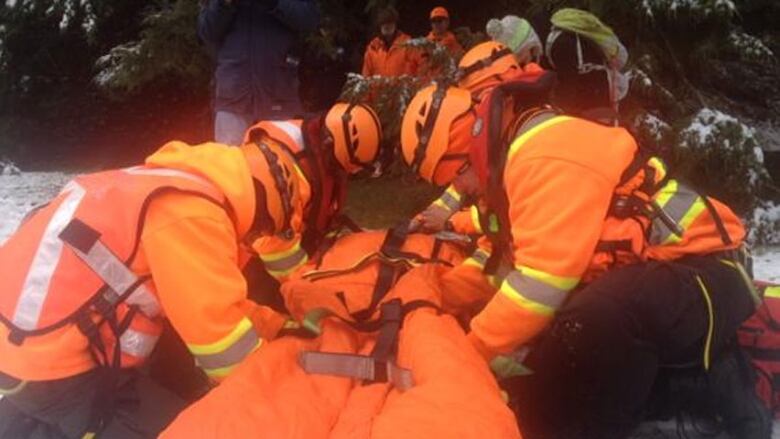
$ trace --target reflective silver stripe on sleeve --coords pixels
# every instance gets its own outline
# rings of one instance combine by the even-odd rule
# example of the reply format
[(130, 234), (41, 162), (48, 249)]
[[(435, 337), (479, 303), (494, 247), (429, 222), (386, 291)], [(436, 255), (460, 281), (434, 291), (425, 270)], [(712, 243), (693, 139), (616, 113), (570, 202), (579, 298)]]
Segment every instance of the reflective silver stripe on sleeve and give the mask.
[(291, 137), (296, 144), (301, 148), (305, 147), (304, 142), (303, 134), (301, 128), (294, 124), (290, 122), (284, 121), (273, 121), (269, 122), (287, 134), (287, 135)]
[(460, 209), (461, 203), (459, 199), (458, 199), (448, 192), (444, 192), (439, 198), (439, 201), (451, 211), (456, 211)]
[(558, 308), (564, 301), (568, 295), (568, 291), (557, 288), (548, 284), (524, 275), (519, 270), (512, 270), (507, 276), (505, 280), (508, 285), (518, 294), (527, 299), (554, 309)]
[(486, 252), (484, 250), (478, 249), (471, 254), (471, 259), (472, 259), (482, 266), (486, 264), (488, 260), (490, 255)]
[[(679, 224), (688, 211), (693, 207), (699, 197), (697, 193), (683, 185), (679, 185), (676, 191), (664, 206), (662, 206), (663, 211), (668, 215), (670, 219)], [(659, 245), (667, 240), (674, 232), (659, 218), (654, 218), (652, 224), (652, 229), (649, 242), (653, 245)]]
[(232, 366), (238, 363), (254, 350), (260, 340), (258, 335), (254, 329), (250, 327), (248, 331), (235, 342), (222, 352), (211, 354), (198, 354), (194, 355), (198, 366), (204, 369), (217, 369)]
[(37, 327), (42, 309), (47, 297), (52, 277), (59, 262), (64, 243), (59, 239), (59, 235), (72, 219), (86, 192), (82, 187), (75, 182), (71, 182), (62, 192), (67, 194), (47, 225), (35, 254), (25, 281), (11, 321), (21, 329), (32, 330)]
[(276, 260), (268, 261), (263, 261), (264, 265), (268, 271), (277, 272), (286, 272), (300, 264), (306, 257), (306, 253), (304, 249), (300, 248), (288, 256)]
[(159, 338), (159, 336), (147, 334), (129, 328), (120, 336), (120, 348), (123, 353), (137, 357), (145, 358), (149, 356), (153, 350)]

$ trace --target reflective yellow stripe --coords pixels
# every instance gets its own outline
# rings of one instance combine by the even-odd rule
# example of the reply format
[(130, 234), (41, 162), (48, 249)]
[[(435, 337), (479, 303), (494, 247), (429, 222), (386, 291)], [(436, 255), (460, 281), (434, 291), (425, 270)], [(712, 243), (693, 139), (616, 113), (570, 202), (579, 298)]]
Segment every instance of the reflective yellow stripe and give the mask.
[(266, 269), (273, 277), (282, 277), (290, 274), (308, 262), (308, 256), (305, 251), (301, 246), (300, 240), (296, 240), (295, 244), (289, 249), (281, 252), (268, 254), (261, 254), (260, 258), (263, 262)]
[(520, 265), (510, 272), (502, 284), (500, 290), (504, 295), (518, 305), (531, 311), (545, 315), (550, 315), (554, 313), (556, 308), (562, 304), (568, 292), (578, 284), (580, 278), (558, 276)]
[(461, 203), (461, 196), (452, 185), (433, 203), (436, 206), (443, 208), (451, 212), (454, 212), (460, 209)]
[(521, 265), (517, 267), (523, 274), (557, 288), (559, 289), (568, 291), (576, 287), (580, 280), (578, 277), (566, 277), (553, 275), (543, 271), (534, 269), (530, 267)]
[(463, 264), (476, 267), (482, 269), (484, 269), (486, 263), (489, 257), (489, 254), (483, 250), (477, 249), (472, 255), (463, 262)]
[[(684, 214), (682, 218), (678, 223), (682, 231), (686, 231), (694, 221), (706, 209), (706, 205), (699, 196), (697, 199), (688, 211)], [(664, 240), (663, 245), (676, 243), (680, 242), (683, 238), (672, 233)]]
[(664, 179), (667, 174), (667, 169), (665, 164), (657, 157), (652, 157), (648, 162), (650, 166), (652, 166), (656, 171), (655, 180), (660, 181)]
[(710, 354), (714, 328), (714, 312), (709, 292), (700, 276), (697, 275), (696, 278), (708, 309), (708, 329), (704, 348), (703, 361), (705, 370), (709, 370), (710, 366)]
[[(230, 374), (240, 363), (243, 358), (242, 359), (228, 366), (217, 368), (202, 368), (205, 373), (211, 378), (219, 379), (224, 378)], [(244, 358), (254, 352), (263, 344), (263, 340), (259, 339), (255, 346), (244, 356)]]
[(301, 250), (301, 245), (299, 240), (295, 240), (297, 241), (289, 248), (285, 250), (279, 252), (269, 253), (265, 253), (259, 256), (264, 263), (275, 262), (286, 258), (292, 255)]
[(502, 283), (500, 290), (504, 295), (517, 305), (535, 313), (543, 315), (554, 315), (555, 309), (548, 306), (528, 299), (512, 289), (507, 280)]
[(764, 291), (764, 297), (780, 298), (780, 286), (769, 286), (771, 287), (767, 287)]
[(477, 233), (481, 234), (485, 234), (484, 233), (481, 226), (479, 209), (476, 205), (472, 205), (470, 209), (470, 213), (472, 222), (475, 229)]
[(187, 343), (188, 349), (195, 355), (205, 355), (216, 354), (226, 350), (245, 335), (248, 331), (253, 330), (253, 326), (251, 322), (248, 318), (244, 317), (235, 327), (230, 333), (221, 339), (213, 343), (207, 344), (195, 344)]
[(659, 192), (659, 194), (654, 198), (659, 207), (663, 208), (675, 194), (678, 189), (678, 184), (676, 180), (670, 180)]
[(539, 132), (554, 125), (573, 119), (572, 117), (564, 116), (557, 116), (541, 123), (529, 129), (514, 140), (509, 150), (508, 158), (510, 158), (531, 138)]

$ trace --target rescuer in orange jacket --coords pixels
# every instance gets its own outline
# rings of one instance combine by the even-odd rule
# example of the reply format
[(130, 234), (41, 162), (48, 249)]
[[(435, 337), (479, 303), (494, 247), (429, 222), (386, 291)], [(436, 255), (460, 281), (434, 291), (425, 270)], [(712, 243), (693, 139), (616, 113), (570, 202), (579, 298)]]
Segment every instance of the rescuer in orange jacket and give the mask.
[(244, 143), (261, 142), (274, 143), (282, 148), (291, 158), (301, 176), (301, 191), (302, 217), (289, 237), (269, 236), (261, 238), (254, 244), (254, 248), (270, 275), (281, 281), (307, 262), (319, 249), (326, 237), (339, 231), (346, 219), (340, 214), (345, 202), (348, 176), (371, 168), (378, 158), (382, 133), (380, 121), (372, 109), (366, 105), (358, 104), (337, 103), (326, 113), (306, 120), (274, 121), (262, 121), (250, 128), (245, 135)]
[(446, 8), (439, 6), (432, 9), (430, 16), (431, 30), (426, 37), (428, 40), (442, 45), (447, 49), (451, 56), (457, 60), (463, 53), (463, 49), (451, 31), (449, 31), (450, 19), (449, 13)]
[(414, 49), (403, 45), (412, 38), (398, 29), (399, 14), (392, 6), (380, 11), (377, 20), (379, 27), (379, 34), (367, 46), (364, 57), (362, 71), (362, 76), (371, 76), (375, 75), (391, 77), (406, 75), (415, 75), (418, 69), (419, 55)]
[[(487, 361), (513, 359), (520, 348), (533, 348), (524, 363), (535, 373), (513, 380), (512, 388), (525, 438), (624, 438), (639, 422), (652, 385), (661, 365), (693, 364), (713, 375), (738, 377), (725, 384), (733, 392), (752, 392), (752, 387), (735, 373), (725, 373), (736, 354), (731, 350), (737, 326), (754, 311), (755, 298), (739, 256), (745, 233), (739, 218), (724, 204), (700, 194), (669, 176), (661, 160), (642, 153), (628, 131), (598, 123), (598, 107), (611, 105), (605, 70), (582, 72), (581, 63), (605, 63), (603, 56), (591, 41), (564, 31), (546, 51), (562, 85), (555, 91), (555, 104), (569, 114), (544, 106), (528, 106), (514, 118), (509, 140), (473, 141), (487, 126), (503, 124), (499, 103), (488, 113), (479, 110), (497, 94), (486, 95), (476, 111), (469, 90), (435, 85), (422, 90), (411, 102), (401, 127), (404, 160), (425, 179), (441, 186), (453, 182), (458, 193), (485, 198), (488, 207), (482, 225), (492, 244), (483, 269), (501, 287), (471, 321), (469, 338)], [(768, 425), (755, 415), (755, 407), (733, 407), (721, 396), (719, 410), (735, 437), (759, 437)], [(515, 86), (511, 91), (520, 96), (538, 91), (539, 84), (554, 84), (549, 74), (541, 74), (525, 88)], [(714, 395), (728, 395), (721, 386)]]
[(246, 284), (240, 272), (248, 245), (258, 237), (290, 230), (294, 212), (301, 209), (294, 165), (278, 146), (250, 143), (238, 149), (216, 144), (190, 145), (172, 141), (147, 158), (142, 166), (84, 175), (73, 180), (52, 201), (32, 214), (0, 249), (0, 381), (3, 385), (0, 437), (27, 437), (36, 432), (48, 432), (43, 437), (85, 437), (99, 433), (105, 437), (152, 437), (165, 426), (185, 403), (134, 372), (154, 350), (164, 319), (168, 319), (201, 368), (217, 382), (282, 327), (284, 318), (247, 300)]

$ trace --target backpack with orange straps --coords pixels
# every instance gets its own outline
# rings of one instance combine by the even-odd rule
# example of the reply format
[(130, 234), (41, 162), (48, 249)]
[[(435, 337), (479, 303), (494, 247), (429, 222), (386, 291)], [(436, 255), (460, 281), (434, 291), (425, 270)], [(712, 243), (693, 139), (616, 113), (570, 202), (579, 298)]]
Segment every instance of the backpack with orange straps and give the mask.
[(756, 282), (757, 287), (763, 296), (763, 302), (755, 314), (745, 321), (738, 331), (738, 341), (742, 348), (748, 355), (753, 365), (757, 375), (756, 386), (756, 392), (771, 411), (775, 418), (780, 418), (780, 285)]

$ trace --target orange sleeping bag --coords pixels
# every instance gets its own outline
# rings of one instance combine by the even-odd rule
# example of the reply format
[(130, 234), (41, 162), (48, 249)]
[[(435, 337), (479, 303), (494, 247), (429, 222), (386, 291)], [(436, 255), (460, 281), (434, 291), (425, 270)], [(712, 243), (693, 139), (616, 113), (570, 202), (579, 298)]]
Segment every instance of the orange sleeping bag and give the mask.
[[(318, 327), (320, 336), (310, 339), (287, 336), (268, 342), (248, 358), (223, 382), (206, 396), (183, 412), (161, 436), (169, 438), (259, 437), (312, 439), (319, 438), (521, 438), (515, 418), (502, 399), (496, 382), (484, 361), (469, 343), (454, 318), (439, 313), (440, 298), (438, 280), (441, 273), (462, 260), (462, 253), (452, 245), (437, 243), (431, 236), (411, 235), (393, 252), (384, 252), (385, 232), (367, 232), (347, 236), (336, 242), (319, 263), (312, 262), (282, 286), (282, 293), (292, 315)], [(390, 362), (400, 370), (408, 371), (411, 385), (405, 388), (393, 379), (369, 381), (303, 370), (303, 357), (313, 354), (342, 354), (346, 358), (361, 358), (354, 354), (373, 355), (384, 342), (378, 339), (392, 319), (384, 319), (385, 308), (403, 302), (405, 311)], [(375, 307), (371, 307), (378, 279), (391, 271), (381, 266), (393, 266), (391, 287)], [(435, 262), (416, 266), (426, 260)]]

